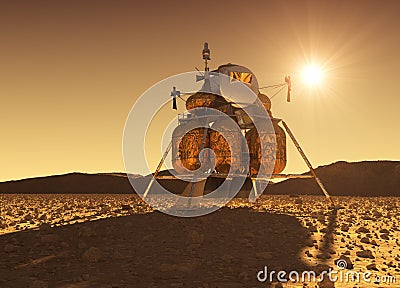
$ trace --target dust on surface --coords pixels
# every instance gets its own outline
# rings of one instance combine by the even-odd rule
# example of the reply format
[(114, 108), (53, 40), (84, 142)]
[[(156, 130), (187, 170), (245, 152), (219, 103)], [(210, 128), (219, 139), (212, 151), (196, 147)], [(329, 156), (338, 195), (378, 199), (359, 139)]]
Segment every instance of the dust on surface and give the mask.
[[(319, 287), (398, 287), (400, 280), (399, 209), (400, 199), (395, 197), (379, 198), (345, 197), (335, 197), (336, 203), (345, 209), (329, 211), (324, 197), (312, 196), (291, 197), (287, 196), (264, 196), (255, 203), (250, 203), (244, 199), (234, 199), (225, 207), (211, 214), (195, 218), (178, 218), (154, 211), (134, 195), (37, 195), (0, 195), (0, 276), (0, 287), (271, 287), (269, 281), (262, 283), (257, 280), (257, 273), (267, 265), (269, 271), (309, 271), (320, 273), (331, 268), (339, 272), (371, 273), (370, 282), (325, 282)], [(316, 287), (317, 282), (289, 282), (282, 287)], [(348, 267), (341, 270), (335, 265), (339, 262)], [(272, 287), (279, 287), (277, 280), (273, 279)]]

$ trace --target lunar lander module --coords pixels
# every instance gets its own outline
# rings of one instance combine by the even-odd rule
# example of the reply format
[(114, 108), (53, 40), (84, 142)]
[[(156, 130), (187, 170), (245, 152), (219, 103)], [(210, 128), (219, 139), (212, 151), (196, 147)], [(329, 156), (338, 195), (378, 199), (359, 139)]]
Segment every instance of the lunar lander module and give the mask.
[[(184, 100), (187, 111), (178, 116), (178, 125), (173, 132), (171, 141), (165, 152), (144, 193), (143, 197), (147, 196), (154, 181), (159, 180), (172, 180), (177, 178), (173, 175), (160, 175), (160, 171), (168, 154), (172, 149), (172, 165), (176, 173), (191, 180), (182, 194), (184, 196), (203, 196), (205, 181), (195, 181), (199, 174), (189, 172), (197, 171), (202, 165), (206, 167), (201, 172), (205, 178), (220, 178), (224, 179), (240, 175), (251, 181), (256, 198), (262, 191), (258, 191), (257, 181), (267, 181), (278, 178), (314, 178), (329, 202), (334, 208), (334, 203), (288, 126), (283, 120), (272, 116), (270, 98), (259, 91), (264, 87), (260, 88), (256, 77), (250, 69), (242, 66), (231, 64), (222, 65), (213, 71), (209, 70), (210, 51), (206, 42), (202, 54), (205, 65), (205, 69), (196, 76), (197, 81), (204, 81), (203, 87), (199, 91), (192, 93), (181, 92), (174, 86), (171, 93), (173, 104), (173, 109), (177, 110), (177, 98)], [(221, 84), (214, 80), (218, 79), (222, 75), (231, 82), (235, 81), (245, 85), (254, 93), (265, 110), (263, 116), (257, 116), (261, 122), (268, 122), (269, 126), (263, 131), (256, 128), (254, 118), (250, 117), (249, 112), (237, 103), (221, 94)], [(282, 174), (287, 162), (286, 146), (287, 134), (290, 138), (310, 170), (308, 174)], [(287, 101), (290, 102), (291, 86), (290, 76), (286, 76), (284, 83), (266, 87), (280, 88), (278, 92), (287, 87)], [(209, 110), (215, 111), (228, 117), (221, 118), (214, 113), (208, 113)], [(233, 129), (229, 122), (233, 121), (238, 129)], [(207, 170), (207, 162), (212, 169)], [(247, 108), (254, 104), (248, 103)], [(183, 96), (189, 96), (186, 101)], [(268, 175), (261, 178), (260, 175)]]

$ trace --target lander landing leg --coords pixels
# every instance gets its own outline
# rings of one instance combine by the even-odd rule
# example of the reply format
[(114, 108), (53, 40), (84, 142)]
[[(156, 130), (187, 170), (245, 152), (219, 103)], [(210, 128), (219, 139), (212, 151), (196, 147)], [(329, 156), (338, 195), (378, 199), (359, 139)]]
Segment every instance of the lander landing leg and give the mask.
[(154, 182), (157, 177), (160, 170), (168, 154), (172, 147), (172, 139), (171, 141), (167, 147), (167, 148), (154, 173), (152, 178), (149, 183), (143, 195), (143, 199), (145, 199), (149, 192)]
[[(309, 168), (313, 178), (314, 178), (317, 183), (327, 199), (333, 208), (335, 208), (335, 205), (331, 197), (327, 191), (323, 184), (317, 175), (309, 160), (308, 159), (297, 141), (293, 134), (287, 125), (283, 120), (282, 123), (286, 131), (289, 135), (292, 141), (308, 167)], [(297, 178), (295, 177), (287, 177), (290, 178)]]

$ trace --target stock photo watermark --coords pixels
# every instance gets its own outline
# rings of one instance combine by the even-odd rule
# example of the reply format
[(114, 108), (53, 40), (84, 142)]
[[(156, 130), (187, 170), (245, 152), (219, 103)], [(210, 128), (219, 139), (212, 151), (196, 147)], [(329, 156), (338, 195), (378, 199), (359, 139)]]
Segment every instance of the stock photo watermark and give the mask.
[(269, 282), (277, 281), (282, 283), (291, 282), (300, 282), (319, 283), (327, 279), (332, 282), (337, 283), (352, 283), (356, 284), (365, 283), (369, 284), (370, 283), (392, 285), (396, 284), (396, 277), (391, 275), (380, 275), (369, 272), (363, 272), (347, 270), (347, 262), (341, 259), (336, 262), (337, 270), (331, 268), (318, 274), (314, 271), (304, 271), (300, 272), (295, 270), (289, 271), (283, 271), (269, 270), (266, 265), (262, 270), (258, 271), (256, 276), (258, 281), (263, 283), (268, 281)]

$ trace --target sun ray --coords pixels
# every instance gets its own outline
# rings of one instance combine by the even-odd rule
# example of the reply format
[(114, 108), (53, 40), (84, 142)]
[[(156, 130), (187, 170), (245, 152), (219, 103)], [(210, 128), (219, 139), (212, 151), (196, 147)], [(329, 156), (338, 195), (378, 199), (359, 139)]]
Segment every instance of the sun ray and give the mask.
[(304, 80), (308, 85), (313, 86), (317, 86), (321, 83), (323, 76), (323, 69), (320, 67), (316, 65), (309, 65), (303, 69), (302, 74)]

